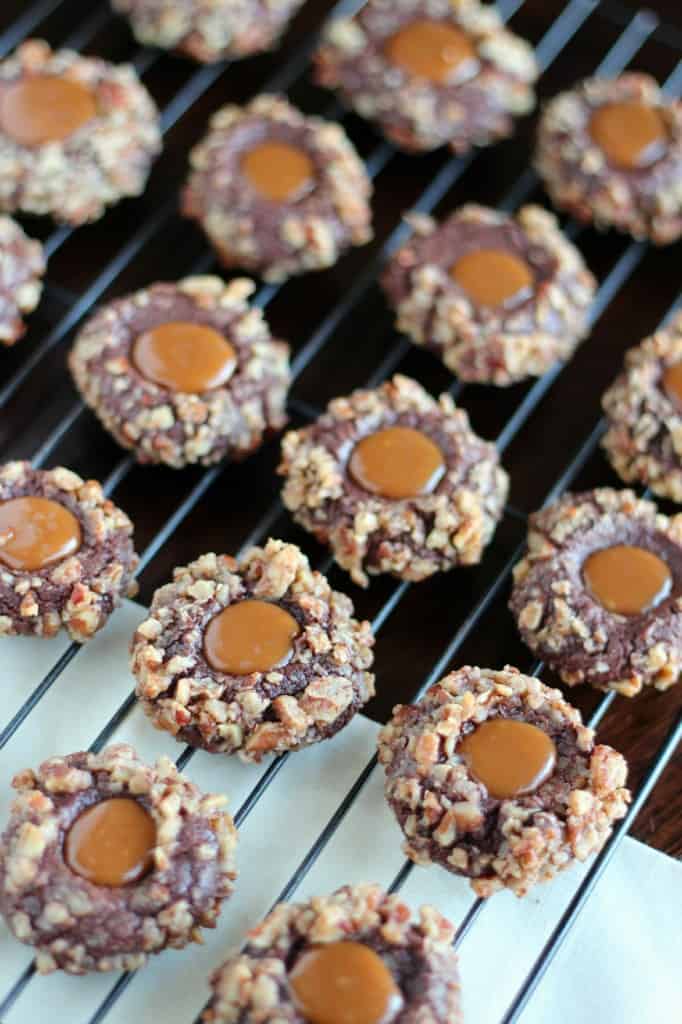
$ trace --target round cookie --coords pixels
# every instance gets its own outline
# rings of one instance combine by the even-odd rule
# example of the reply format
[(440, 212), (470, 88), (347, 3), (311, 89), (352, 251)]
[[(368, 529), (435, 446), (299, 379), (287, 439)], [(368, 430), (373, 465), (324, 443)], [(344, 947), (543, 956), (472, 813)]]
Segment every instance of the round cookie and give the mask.
[(29, 40), (0, 64), (0, 160), (3, 172), (0, 181), (0, 210), (52, 215), (57, 220), (77, 225), (100, 218), (107, 207), (127, 196), (138, 196), (144, 189), (152, 161), (162, 148), (158, 112), (132, 66), (116, 66), (94, 57), (83, 57), (70, 50), (54, 51), (42, 40)]
[(594, 732), (582, 724), (580, 713), (565, 701), (561, 693), (507, 665), (503, 672), (466, 666), (442, 678), (417, 705), (398, 705), (379, 737), (379, 758), (386, 771), (385, 794), (406, 837), (405, 853), (418, 864), (438, 863), (448, 871), (471, 878), (471, 886), (480, 898), (506, 888), (523, 897), (534, 884), (549, 880), (560, 871), (598, 851), (609, 836), (614, 821), (624, 816), (630, 794), (624, 787), (628, 767), (623, 757), (609, 746), (594, 744)]
[(15, 461), (0, 466), (0, 636), (21, 635), (53, 637), (63, 626), (73, 641), (82, 643), (91, 638), (104, 624), (123, 598), (133, 596), (138, 590), (133, 576), (138, 563), (132, 542), (133, 526), (125, 513), (103, 494), (100, 484), (93, 480), (85, 481), (71, 471), (62, 467), (46, 470), (33, 469), (29, 462)]
[(252, 547), (239, 561), (210, 553), (175, 571), (173, 582), (156, 591), (148, 617), (138, 628), (132, 643), (132, 668), (137, 680), (137, 695), (155, 727), (171, 732), (178, 740), (215, 753), (238, 753), (243, 761), (260, 761), (263, 755), (296, 750), (335, 735), (374, 694), (374, 677), (370, 672), (374, 640), (369, 623), (355, 621), (351, 599), (331, 589), (323, 575), (310, 569), (309, 561), (297, 547), (271, 538), (264, 548)]
[(397, 325), (415, 344), (432, 349), (461, 380), (509, 385), (530, 376), (540, 376), (558, 361), (568, 359), (589, 329), (587, 315), (596, 285), (579, 252), (560, 231), (556, 218), (538, 206), (524, 206), (514, 218), (482, 206), (467, 203), (439, 225), (431, 217), (409, 217), (417, 234), (393, 256), (380, 282), (397, 317)]
[(200, 927), (214, 928), (223, 900), (231, 894), (236, 874), (234, 860), (237, 834), (223, 796), (203, 794), (164, 756), (153, 767), (145, 765), (128, 744), (115, 744), (97, 754), (82, 752), (46, 760), (36, 771), (26, 770), (15, 776), (12, 784), (17, 791), (8, 824), (0, 840), (0, 910), (15, 938), (36, 948), (36, 967), (41, 974), (60, 969), (72, 974), (135, 969), (143, 965), (149, 954), (202, 941)]
[(465, 410), (457, 409), (447, 393), (435, 400), (414, 380), (398, 375), (375, 390), (359, 390), (330, 402), (324, 415), (309, 427), (287, 433), (282, 441), (282, 461), (278, 471), (286, 478), (281, 499), (297, 521), (331, 549), (338, 564), (348, 571), (356, 584), (368, 586), (368, 576), (386, 572), (405, 580), (419, 581), (441, 570), (478, 563), (500, 517), (508, 489), (508, 477), (499, 464), (496, 448), (472, 432)]
[(649, 685), (662, 692), (677, 682), (682, 668), (682, 515), (664, 517), (652, 502), (640, 499), (632, 491), (601, 488), (580, 494), (568, 494), (530, 518), (527, 555), (514, 569), (514, 584), (510, 604), (524, 642), (569, 685), (588, 683), (600, 690), (615, 690), (625, 696), (633, 696)]
[(243, 107), (227, 105), (212, 116), (208, 135), (190, 154), (191, 171), (182, 195), (182, 212), (200, 224), (224, 266), (247, 268), (270, 282), (280, 282), (293, 275), (332, 266), (349, 246), (363, 245), (372, 239), (370, 199), (372, 187), (365, 168), (341, 125), (304, 115), (282, 98), (263, 94)]
[(388, 895), (377, 885), (344, 886), (329, 896), (316, 897), (302, 904), (279, 904), (265, 919), (248, 933), (243, 951), (229, 958), (212, 976), (213, 995), (204, 1019), (212, 1024), (236, 1024), (257, 1019), (262, 1024), (303, 1024), (304, 1020), (361, 1021), (365, 1024), (391, 1024), (398, 1021), (425, 1024), (462, 1024), (457, 958), (452, 946), (454, 927), (433, 907), (421, 906), (417, 920), (397, 895)]
[(601, 442), (613, 467), (624, 481), (644, 484), (659, 496), (682, 502), (682, 314), (678, 314), (669, 327), (656, 332), (626, 354), (624, 370), (605, 393), (602, 402), (609, 428)]
[(569, 91), (560, 94), (547, 103), (539, 122), (536, 167), (554, 204), (584, 222), (593, 222), (597, 228), (613, 227), (640, 239), (647, 238), (657, 244), (670, 244), (682, 235), (682, 101), (667, 99), (653, 78), (643, 73), (626, 73), (615, 79), (586, 79)]
[(44, 273), (46, 264), (41, 243), (28, 237), (14, 220), (8, 216), (0, 215), (0, 343), (10, 347), (26, 333), (22, 314), (33, 312), (39, 301), (42, 289), (41, 279)]
[(69, 357), (69, 366), (78, 390), (108, 431), (125, 448), (132, 449), (139, 463), (163, 463), (176, 469), (194, 463), (209, 465), (227, 458), (240, 461), (286, 423), (285, 404), (289, 381), (288, 344), (273, 340), (260, 310), (247, 302), (256, 285), (243, 277), (226, 283), (214, 276), (188, 277), (176, 283), (158, 283), (102, 306), (79, 332)]
[(113, 9), (128, 17), (134, 34), (141, 43), (179, 52), (201, 62), (208, 63), (226, 59), (232, 60), (274, 48), (289, 22), (302, 4), (304, 0), (112, 0)]
[(528, 113), (535, 104), (533, 86), (539, 71), (530, 45), (506, 29), (493, 6), (479, 4), (479, 0), (368, 0), (353, 18), (331, 19), (316, 57), (316, 79), (321, 85), (338, 90), (344, 102), (361, 116), (376, 122), (385, 136), (398, 147), (409, 152), (431, 150), (447, 144), (457, 155), (513, 134), (514, 117)]

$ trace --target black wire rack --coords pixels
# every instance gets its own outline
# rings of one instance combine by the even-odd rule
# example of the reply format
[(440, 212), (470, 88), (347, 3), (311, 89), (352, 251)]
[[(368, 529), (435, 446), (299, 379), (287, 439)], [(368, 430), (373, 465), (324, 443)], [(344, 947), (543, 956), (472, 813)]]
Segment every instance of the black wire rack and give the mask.
[[(57, 388), (37, 413), (32, 401), (31, 382), (64, 362), (64, 344), (98, 301), (126, 290), (131, 270), (149, 248), (163, 245), (167, 232), (177, 230), (177, 173), (172, 188), (158, 186), (154, 178), (144, 199), (138, 202), (134, 231), (129, 220), (110, 213), (107, 220), (116, 224), (94, 276), (67, 286), (51, 272), (63, 249), (73, 264), (75, 251), (86, 269), (94, 262), (69, 227), (58, 227), (43, 236), (50, 267), (44, 291), (50, 318), (45, 330), (31, 332), (26, 348), (21, 344), (9, 355), (0, 391), (0, 445), (4, 456), (30, 457), (34, 465), (43, 466), (93, 434), (87, 412), (69, 388)], [(40, 0), (16, 5), (18, 16), (0, 33), (0, 59), (27, 37), (44, 31), (51, 43), (131, 61), (145, 80), (153, 78), (167, 146), (179, 122), (197, 121), (199, 135), (211, 110), (228, 99), (243, 98), (258, 91), (292, 92), (303, 89), (318, 29), (328, 14), (348, 13), (361, 5), (358, 0), (342, 0), (331, 8), (329, 3), (310, 0), (304, 25), (276, 56), (249, 63), (256, 69), (244, 73), (244, 97), (232, 93), (216, 98), (215, 88), (229, 76), (225, 63), (198, 68), (145, 48), (136, 49), (106, 3), (92, 4), (84, 21), (79, 0)], [(682, 85), (682, 33), (661, 24), (650, 11), (632, 11), (610, 0), (568, 0), (540, 23), (535, 51), (545, 80), (560, 59), (577, 60), (581, 74), (616, 75), (653, 44), (666, 53), (668, 95), (678, 95)], [(396, 216), (384, 217), (377, 243), (365, 253), (353, 256), (349, 279), (335, 285), (330, 303), (322, 284), (322, 313), (303, 334), (292, 363), (294, 386), (289, 411), (298, 423), (314, 419), (321, 411), (307, 386), (298, 391), (311, 369), (326, 372), (342, 357), (351, 321), (362, 308), (371, 317), (376, 278), (387, 257), (410, 235), (409, 225)], [(461, 181), (487, 180), (495, 152), (447, 158), (441, 154), (418, 161), (418, 172), (406, 171), (406, 159), (344, 112), (334, 99), (315, 93), (314, 103), (328, 117), (344, 121), (357, 140), (373, 180), (398, 167), (385, 188), (408, 193), (404, 206), (421, 213), (435, 212)], [(677, 715), (638, 785), (626, 816), (594, 860), (508, 1009), (501, 1024), (517, 1021), (623, 838), (682, 740), (682, 715)], [(463, 617), (437, 651), (413, 698), (421, 696), (455, 660), (491, 608), (501, 597), (523, 548), (522, 540), (468, 596)], [(591, 310), (591, 325), (596, 326), (631, 282), (650, 250), (644, 243), (620, 239), (598, 253), (600, 284)], [(152, 533), (142, 550), (138, 575), (142, 577), (183, 528), (220, 478), (236, 470), (220, 465), (189, 476), (191, 487)], [(558, 366), (543, 377), (500, 398), (495, 441), (502, 455), (518, 443), (564, 369)], [(279, 901), (291, 898), (345, 818), (376, 766), (375, 756), (361, 767), (352, 785), (280, 893)], [(502, 195), (496, 192), (493, 202), (501, 210), (512, 212), (531, 198), (539, 188), (534, 170), (505, 152), (501, 174), (492, 175), (496, 189), (503, 178)], [(560, 454), (542, 501), (549, 502), (578, 480), (595, 453), (604, 428), (600, 418), (567, 463)], [(0, 752), (11, 740), (82, 648), (70, 644), (0, 731)], [(407, 341), (389, 332), (389, 344), (370, 345), (367, 358), (374, 364), (352, 386), (375, 385), (417, 355)], [(385, 584), (371, 618), (378, 634), (414, 588), (407, 582)], [(283, 520), (283, 509), (276, 496), (264, 502), (264, 509), (238, 545), (242, 551), (265, 538)], [(290, 755), (283, 755), (270, 762), (234, 816), (240, 826), (284, 767)], [(195, 242), (180, 246), (177, 276), (212, 271), (214, 255)], [(112, 467), (102, 481), (110, 496), (128, 484), (139, 471), (130, 455), (111, 458)], [(132, 692), (102, 727), (89, 748), (99, 751), (122, 723), (135, 704)], [(135, 974), (123, 974), (114, 983), (88, 1024), (104, 1021)], [(36, 973), (33, 963), (24, 971), (0, 1001), (0, 1020), (8, 1013)], [(460, 946), (482, 913), (494, 913), (494, 905), (476, 899), (458, 927), (455, 944)], [(283, 286), (261, 286), (254, 299), (261, 307), (277, 307)], [(568, 221), (566, 231), (574, 239), (584, 241), (589, 261), (597, 245), (593, 234)], [(601, 724), (616, 695), (602, 696), (588, 718), (591, 726)], [(524, 0), (502, 0), (497, 5), (506, 21), (523, 14)], [(598, 43), (574, 53), (571, 44), (582, 31), (593, 33)], [(681, 304), (678, 295), (647, 325), (651, 331)], [(71, 31), (61, 35), (54, 21), (65, 9), (71, 9)], [(413, 870), (406, 861), (392, 882), (391, 891), (398, 891)], [(526, 513), (509, 504), (505, 515), (523, 529)], [(25, 430), (17, 429), (17, 409), (24, 409), (35, 420)], [(491, 401), (481, 397), (481, 389), (466, 388), (473, 404)], [(185, 747), (176, 762), (183, 768), (195, 751)], [(331, 557), (317, 559), (320, 571), (334, 571)], [(465, 388), (450, 382), (450, 394), (461, 400)], [(10, 410), (10, 426), (2, 435), (2, 410)], [(604, 40), (602, 59), (597, 64), (589, 57)], [(180, 175), (186, 161), (186, 145), (176, 158)], [(309, 295), (300, 285), (284, 285), (284, 290), (296, 288), (304, 302)], [(543, 671), (542, 663), (524, 666), (535, 675)], [(327, 356), (341, 340), (341, 356)]]

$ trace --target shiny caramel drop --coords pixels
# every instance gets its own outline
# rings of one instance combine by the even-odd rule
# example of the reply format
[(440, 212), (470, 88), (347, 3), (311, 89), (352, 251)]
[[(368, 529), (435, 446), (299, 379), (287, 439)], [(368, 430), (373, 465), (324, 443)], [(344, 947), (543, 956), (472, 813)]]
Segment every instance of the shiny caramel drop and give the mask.
[(476, 305), (493, 308), (512, 305), (530, 296), (535, 279), (532, 270), (525, 262), (508, 251), (491, 249), (481, 249), (468, 252), (455, 262), (450, 271), (451, 276)]
[(22, 496), (0, 503), (0, 562), (17, 571), (39, 571), (73, 554), (80, 548), (82, 541), (81, 527), (77, 518), (63, 505), (47, 498), (35, 496)]
[(352, 941), (338, 941), (316, 946), (303, 953), (289, 974), (289, 980), (297, 1010), (311, 1024), (387, 1024), (402, 1010), (403, 998), (390, 972), (379, 955), (363, 943)]
[(192, 322), (173, 321), (159, 325), (143, 333), (135, 340), (132, 351), (132, 362), (144, 377), (169, 390), (187, 393), (199, 393), (219, 387), (229, 379), (235, 370), (237, 361), (234, 348), (219, 332), (210, 327)]
[(266, 141), (247, 151), (241, 161), (241, 169), (253, 187), (263, 198), (273, 202), (297, 202), (311, 191), (315, 186), (315, 170), (311, 159), (302, 149), (283, 142)]
[(682, 406), (682, 361), (665, 368), (663, 375), (663, 386), (668, 395), (673, 401)]
[(21, 145), (29, 147), (66, 139), (97, 115), (97, 107), (94, 95), (88, 88), (74, 80), (51, 75), (29, 75), (19, 79), (7, 87), (0, 103), (0, 127), (2, 132)]
[(477, 51), (468, 35), (460, 29), (445, 22), (420, 19), (409, 23), (392, 35), (385, 44), (385, 54), (391, 62), (414, 76), (421, 77), (438, 84), (450, 84), (471, 77), (478, 69)]
[(286, 662), (291, 654), (293, 641), (300, 631), (297, 620), (280, 606), (270, 602), (253, 599), (247, 599), (229, 605), (209, 622), (204, 635), (204, 648), (206, 659), (214, 669), (232, 675), (245, 675), (255, 672), (265, 672)]
[(666, 563), (653, 553), (640, 547), (627, 545), (616, 545), (593, 552), (584, 562), (583, 575), (586, 583), (594, 597), (610, 612), (626, 616), (640, 614), (656, 606), (669, 594), (672, 586), (672, 575)]
[(486, 787), (490, 796), (496, 799), (507, 799), (533, 792), (553, 774), (556, 762), (556, 748), (550, 737), (541, 729), (529, 723), (512, 719), (494, 718), (486, 721), (477, 727), (459, 743), (457, 751), (464, 759), (472, 775)]
[(66, 837), (64, 850), (65, 860), (72, 871), (96, 885), (118, 887), (137, 882), (151, 870), (153, 865), (153, 850), (156, 843), (156, 826), (151, 816), (135, 799), (124, 797), (113, 797), (92, 805), (76, 819)]
[(589, 130), (592, 137), (613, 164), (629, 169), (648, 167), (663, 156), (668, 146), (669, 134), (664, 118), (656, 108), (636, 102), (606, 103), (595, 110), (589, 122)]
[(445, 473), (445, 462), (439, 447), (426, 435), (420, 431), (408, 427), (394, 426), (377, 431), (360, 440), (354, 447), (348, 466), (349, 473), (356, 482), (367, 491), (389, 499), (398, 500), (418, 496), (432, 491)]

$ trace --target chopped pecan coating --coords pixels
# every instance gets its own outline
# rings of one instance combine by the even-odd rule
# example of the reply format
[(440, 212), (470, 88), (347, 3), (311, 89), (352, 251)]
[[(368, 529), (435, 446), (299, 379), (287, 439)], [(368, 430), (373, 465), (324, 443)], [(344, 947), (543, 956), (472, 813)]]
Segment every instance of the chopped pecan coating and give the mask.
[(19, 225), (10, 216), (0, 216), (0, 343), (11, 346), (24, 335), (25, 327), (22, 315), (33, 311), (39, 302), (42, 289), (41, 279), (44, 273), (46, 264), (41, 243), (28, 237)]
[(290, 20), (302, 4), (304, 0), (112, 0), (113, 9), (128, 16), (134, 34), (140, 42), (185, 54), (204, 64), (224, 59), (237, 59), (274, 48)]
[(330, 896), (314, 898), (303, 904), (280, 904), (258, 925), (250, 931), (242, 951), (225, 962), (212, 976), (213, 995), (205, 1019), (212, 1024), (236, 1024), (257, 1019), (264, 1024), (304, 1024), (304, 1019), (293, 1000), (287, 973), (299, 957), (313, 946), (338, 941), (351, 941), (365, 944), (381, 957), (403, 997), (404, 1003), (398, 1019), (405, 1024), (462, 1024), (457, 956), (451, 946), (455, 929), (434, 907), (420, 907), (418, 920), (413, 920), (411, 909), (396, 896), (387, 894), (377, 885), (343, 886)]
[[(647, 685), (663, 692), (678, 681), (682, 667), (682, 515), (668, 517), (658, 512), (654, 503), (638, 498), (633, 491), (602, 488), (580, 494), (568, 494), (530, 518), (527, 555), (514, 569), (514, 584), (510, 605), (524, 641), (570, 685), (588, 683), (600, 690), (615, 690), (625, 696), (636, 696)], [(593, 595), (583, 579), (582, 566), (593, 552), (617, 545), (640, 546), (664, 561), (672, 576), (671, 592), (657, 605), (637, 615), (620, 615), (606, 609)]]
[(93, 480), (85, 481), (69, 469), (34, 470), (28, 462), (15, 461), (0, 466), (0, 502), (26, 496), (41, 497), (60, 503), (74, 515), (80, 526), (82, 539), (80, 548), (73, 554), (44, 568), (30, 571), (0, 564), (0, 636), (23, 635), (52, 637), (64, 627), (73, 641), (82, 643), (90, 639), (104, 624), (123, 598), (133, 596), (138, 591), (133, 575), (139, 562), (132, 543), (133, 526), (126, 514), (104, 495), (100, 484)]
[[(627, 767), (624, 758), (609, 746), (595, 745), (593, 731), (583, 725), (578, 711), (568, 704), (559, 692), (509, 666), (501, 672), (466, 666), (446, 676), (415, 705), (397, 705), (392, 718), (379, 734), (379, 758), (386, 771), (385, 794), (405, 835), (405, 853), (418, 864), (438, 863), (448, 871), (469, 877), (475, 893), (484, 898), (506, 887), (522, 897), (536, 883), (547, 881), (563, 869), (599, 850), (610, 834), (613, 822), (624, 815), (629, 798), (625, 783)], [(473, 777), (458, 749), (458, 742), (482, 723), (499, 717), (527, 722), (544, 730), (556, 744), (557, 760), (553, 774), (532, 792), (502, 800), (491, 797), (484, 784)]]
[[(500, 466), (494, 446), (481, 440), (471, 430), (466, 412), (457, 408), (446, 393), (436, 401), (414, 380), (398, 375), (375, 390), (357, 390), (347, 397), (332, 400), (323, 416), (309, 427), (287, 433), (282, 441), (282, 461), (278, 471), (285, 477), (282, 499), (297, 521), (330, 547), (338, 564), (349, 571), (355, 583), (366, 587), (369, 575), (387, 572), (413, 582), (456, 566), (478, 563), (501, 515), (508, 486), (508, 477)], [(446, 471), (433, 492), (404, 500), (390, 500), (363, 490), (345, 470), (354, 443), (378, 429), (398, 425), (419, 429), (441, 449)]]
[[(440, 225), (430, 217), (408, 216), (416, 235), (392, 257), (381, 282), (397, 315), (397, 326), (416, 344), (433, 350), (451, 371), (466, 381), (486, 382), (504, 386), (531, 376), (540, 376), (560, 360), (567, 360), (588, 331), (587, 313), (595, 290), (595, 280), (586, 268), (580, 253), (560, 231), (556, 218), (538, 206), (524, 206), (514, 218), (482, 206), (469, 203), (455, 211)], [(518, 304), (499, 308), (478, 305), (454, 280), (450, 270), (459, 258), (482, 248), (510, 253), (530, 268), (534, 276), (532, 292)]]
[[(266, 754), (295, 750), (336, 734), (374, 693), (374, 676), (370, 673), (374, 640), (369, 623), (354, 620), (352, 603), (346, 595), (332, 590), (323, 575), (311, 570), (308, 560), (296, 546), (270, 539), (264, 548), (253, 547), (239, 561), (210, 553), (175, 571), (173, 582), (156, 591), (148, 617), (138, 628), (132, 643), (132, 665), (144, 710), (158, 728), (171, 732), (179, 740), (213, 752), (236, 753), (245, 761), (259, 761)], [(234, 602), (249, 598), (276, 602), (298, 621), (301, 630), (293, 642), (291, 659), (273, 670), (238, 676), (224, 673), (210, 666), (204, 650), (204, 632), (210, 620)]]
[[(537, 169), (554, 204), (584, 222), (593, 222), (598, 229), (612, 227), (661, 245), (673, 242), (682, 235), (682, 101), (668, 99), (653, 78), (645, 73), (625, 73), (616, 79), (587, 78), (569, 91), (559, 94), (547, 103), (540, 120), (535, 161)], [(632, 169), (613, 164), (592, 137), (589, 127), (593, 112), (605, 104), (640, 103), (654, 108), (664, 120), (670, 133), (666, 153), (649, 167)]]
[[(223, 796), (204, 794), (181, 774), (170, 760), (162, 756), (154, 767), (145, 765), (128, 744), (115, 744), (98, 754), (83, 752), (47, 760), (35, 771), (27, 770), (16, 775), (12, 784), (18, 792), (7, 828), (0, 839), (0, 909), (16, 939), (36, 947), (36, 965), (40, 974), (60, 969), (76, 975), (92, 971), (131, 970), (144, 965), (148, 955), (169, 947), (179, 949), (193, 941), (201, 941), (201, 927), (214, 928), (223, 900), (230, 895), (236, 875), (234, 857), (237, 835)], [(80, 813), (102, 800), (122, 796), (136, 799), (152, 818), (157, 828), (152, 871), (133, 884), (119, 887), (99, 886), (71, 870), (66, 861), (63, 848), (66, 834)]]
[[(535, 104), (533, 85), (539, 72), (530, 44), (505, 28), (495, 8), (475, 0), (368, 0), (355, 16), (331, 19), (316, 57), (316, 79), (321, 85), (338, 90), (344, 101), (362, 117), (376, 121), (385, 136), (397, 146), (410, 152), (428, 151), (447, 144), (457, 154), (467, 153), (473, 146), (483, 146), (513, 134), (514, 118), (529, 112)], [(474, 48), (476, 63), (473, 74), (462, 81), (435, 82), (413, 74), (390, 60), (384, 49), (391, 36), (413, 22), (425, 20), (443, 23), (463, 32)]]
[[(69, 367), (83, 398), (120, 445), (133, 450), (139, 463), (162, 463), (177, 468), (196, 463), (209, 465), (227, 458), (240, 461), (261, 445), (264, 439), (286, 424), (285, 402), (289, 381), (288, 344), (273, 339), (261, 311), (247, 302), (256, 286), (249, 279), (237, 278), (226, 283), (216, 276), (188, 277), (175, 283), (158, 283), (105, 305), (89, 319), (78, 334), (69, 357)], [(197, 394), (168, 389), (140, 374), (130, 354), (136, 338), (149, 329), (174, 320), (206, 325), (224, 335), (236, 352), (237, 367), (225, 383)]]
[(26, 42), (0, 64), (0, 100), (8, 88), (23, 78), (36, 75), (58, 76), (83, 86), (92, 92), (97, 108), (96, 115), (67, 137), (45, 145), (25, 146), (0, 130), (0, 158), (3, 172), (0, 178), (0, 210), (52, 215), (57, 220), (76, 225), (99, 219), (108, 207), (124, 197), (139, 195), (144, 190), (152, 161), (162, 149), (158, 110), (131, 65), (116, 66), (94, 57), (84, 57), (70, 50), (52, 51), (46, 42), (34, 39)]
[(667, 370), (682, 362), (682, 314), (678, 314), (669, 327), (656, 332), (626, 354), (624, 370), (604, 394), (602, 402), (608, 421), (608, 429), (602, 442), (613, 467), (624, 481), (644, 484), (659, 496), (682, 503), (682, 405), (666, 390), (664, 379)]
[[(223, 266), (245, 268), (272, 282), (280, 282), (292, 275), (330, 267), (351, 246), (364, 244), (372, 239), (370, 199), (372, 186), (363, 164), (340, 124), (304, 115), (281, 97), (262, 94), (243, 107), (228, 104), (212, 116), (208, 135), (190, 154), (191, 171), (181, 199), (184, 214), (196, 220), (206, 233)], [(304, 153), (313, 165), (314, 187), (301, 198), (272, 202), (259, 194), (242, 171), (242, 158), (256, 143), (275, 142), (295, 147)]]

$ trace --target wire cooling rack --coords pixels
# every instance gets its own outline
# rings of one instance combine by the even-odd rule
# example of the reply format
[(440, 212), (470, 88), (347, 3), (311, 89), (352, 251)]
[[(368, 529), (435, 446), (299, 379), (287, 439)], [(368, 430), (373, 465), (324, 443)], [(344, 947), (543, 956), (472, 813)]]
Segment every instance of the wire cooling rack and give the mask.
[[(77, 230), (62, 226), (42, 235), (50, 261), (43, 303), (25, 340), (3, 357), (5, 371), (0, 386), (0, 457), (30, 457), (36, 467), (59, 462), (98, 477), (146, 533), (138, 571), (145, 598), (166, 577), (170, 566), (209, 549), (242, 550), (274, 533), (297, 540), (336, 585), (352, 592), (360, 614), (369, 615), (377, 635), (380, 688), (384, 636), (392, 625), (398, 660), (410, 662), (410, 679), (384, 699), (379, 715), (397, 698), (418, 697), (456, 661), (491, 647), (481, 663), (492, 664), (498, 650), (521, 650), (502, 626), (494, 643), (486, 623), (503, 606), (512, 568), (522, 552), (526, 513), (572, 486), (604, 482), (609, 472), (595, 454), (604, 428), (596, 402), (585, 401), (583, 440), (570, 458), (577, 437), (563, 433), (551, 404), (565, 396), (564, 380), (572, 368), (557, 367), (536, 382), (502, 391), (455, 384), (435, 361), (394, 334), (375, 283), (386, 258), (410, 235), (399, 211), (439, 212), (472, 198), (511, 212), (530, 199), (541, 201), (536, 174), (528, 168), (529, 130), (520, 125), (518, 139), (466, 157), (404, 157), (308, 82), (307, 72), (318, 29), (328, 13), (346, 13), (360, 6), (357, 0), (335, 4), (310, 0), (277, 54), (240, 64), (198, 67), (135, 44), (105, 3), (92, 4), (84, 21), (80, 0), (42, 0), (28, 5), (9, 0), (11, 23), (0, 17), (0, 58), (31, 34), (44, 34), (51, 43), (134, 63), (160, 105), (167, 148), (143, 198), (109, 213), (100, 226)], [(457, 581), (421, 583), (417, 605), (411, 583), (375, 582), (369, 595), (359, 594), (314, 543), (289, 523), (276, 494), (273, 451), (259, 453), (248, 468), (225, 466), (179, 474), (139, 467), (105, 438), (71, 388), (64, 369), (65, 343), (98, 301), (150, 281), (213, 271), (213, 255), (177, 214), (177, 188), (185, 170), (188, 145), (201, 135), (210, 112), (228, 100), (240, 101), (260, 91), (286, 92), (305, 109), (344, 121), (377, 184), (375, 244), (346, 257), (336, 270), (282, 286), (262, 286), (254, 298), (294, 348), (290, 416), (295, 423), (311, 421), (328, 398), (356, 386), (377, 384), (397, 369), (417, 375), (432, 391), (446, 388), (470, 410), (475, 428), (495, 440), (514, 482), (522, 479), (525, 508), (510, 504), (482, 569), (466, 576), (456, 596)], [(540, 90), (545, 97), (586, 73), (614, 75), (630, 65), (656, 71), (671, 97), (682, 87), (682, 33), (660, 23), (651, 12), (629, 10), (609, 0), (572, 0), (540, 15), (532, 0), (499, 0), (501, 15), (534, 41), (542, 75)], [(599, 373), (616, 373), (623, 350), (664, 321), (680, 303), (669, 253), (653, 253), (646, 244), (609, 236), (603, 239), (569, 221), (565, 231), (580, 244), (600, 282), (590, 316), (595, 333), (576, 357), (577, 372), (586, 372), (580, 361), (589, 345)], [(516, 1022), (613, 855), (672, 758), (682, 738), (682, 714), (677, 714), (639, 778), (631, 808), (587, 873), (501, 1021)], [(377, 763), (374, 757), (364, 766), (278, 897), (291, 898), (349, 812)], [(82, 648), (69, 645), (0, 730), (0, 751), (9, 744)], [(241, 826), (290, 757), (272, 759), (234, 816)], [(132, 692), (95, 736), (90, 749), (100, 750), (135, 706)], [(419, 617), (440, 617), (445, 594), (453, 609), (437, 640), (420, 638)], [(103, 1022), (134, 976), (121, 975), (88, 1022)], [(7, 1014), (34, 977), (30, 964), (0, 1001), (0, 1018)], [(587, 708), (591, 726), (600, 725), (616, 697), (574, 699), (570, 700)], [(477, 899), (461, 922), (455, 941), (460, 946), (487, 905)], [(518, 653), (518, 666), (539, 675), (544, 666)], [(406, 861), (390, 887), (397, 892), (413, 869)], [(622, 337), (603, 344), (617, 313)], [(415, 615), (415, 642), (403, 632)], [(186, 747), (177, 760), (182, 768), (194, 751)], [(28, 232), (39, 235), (44, 225), (31, 223)], [(655, 303), (650, 296), (651, 280), (658, 281)], [(542, 450), (551, 447), (550, 469)]]

